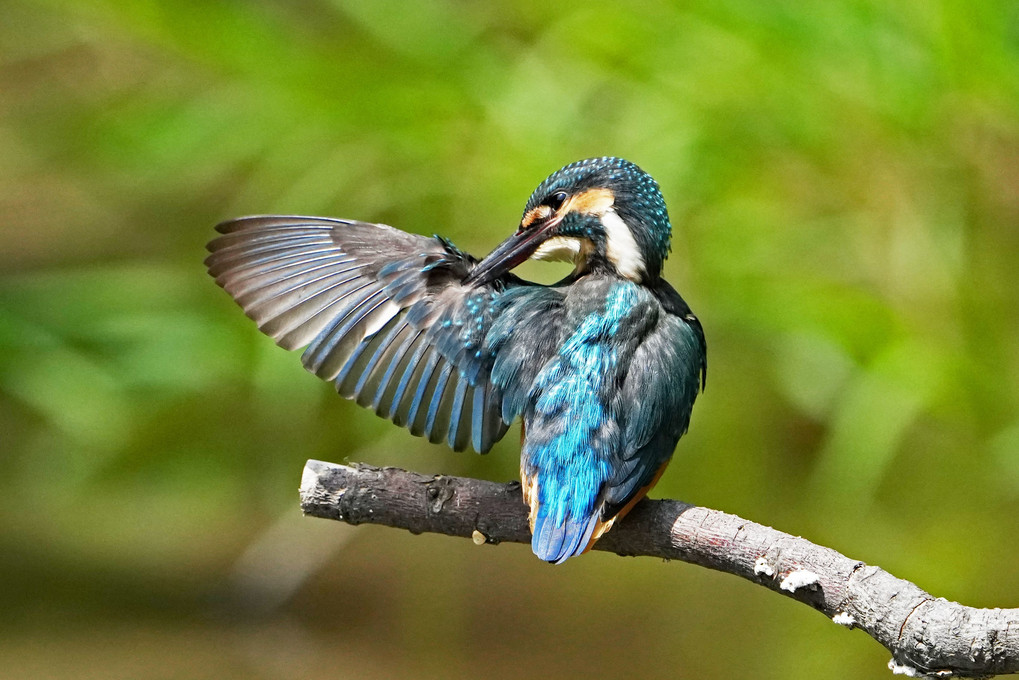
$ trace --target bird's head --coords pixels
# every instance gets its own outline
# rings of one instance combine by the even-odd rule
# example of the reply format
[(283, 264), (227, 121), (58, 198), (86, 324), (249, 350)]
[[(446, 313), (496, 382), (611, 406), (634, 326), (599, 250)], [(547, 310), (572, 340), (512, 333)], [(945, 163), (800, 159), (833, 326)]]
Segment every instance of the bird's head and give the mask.
[(601, 157), (574, 162), (555, 172), (540, 184), (528, 201), (516, 232), (479, 263), (467, 278), (466, 283), (486, 283), (500, 276), (529, 258), (573, 261), (579, 272), (602, 267), (620, 276), (638, 282), (653, 280), (659, 276), (670, 248), (671, 226), (663, 197), (655, 180), (633, 163), (616, 157)]

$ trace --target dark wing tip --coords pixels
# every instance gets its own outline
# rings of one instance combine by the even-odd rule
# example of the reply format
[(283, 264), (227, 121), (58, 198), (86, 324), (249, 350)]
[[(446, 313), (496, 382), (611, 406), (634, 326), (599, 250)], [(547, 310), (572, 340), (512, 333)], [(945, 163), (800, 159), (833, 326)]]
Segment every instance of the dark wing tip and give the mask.
[(352, 220), (338, 218), (296, 215), (249, 215), (222, 221), (215, 226), (215, 230), (221, 234), (225, 234), (262, 227), (304, 226), (330, 224), (334, 225), (345, 224), (352, 224)]
[[(206, 250), (211, 254), (205, 258), (204, 263), (207, 269), (212, 267), (216, 260), (216, 253), (223, 248), (232, 243), (227, 237), (234, 234), (261, 229), (280, 229), (304, 227), (315, 227), (345, 225), (350, 225), (354, 221), (339, 218), (292, 215), (249, 215), (222, 221), (215, 225), (214, 229), (221, 235), (214, 238), (206, 244)], [(219, 283), (219, 276), (211, 273)]]

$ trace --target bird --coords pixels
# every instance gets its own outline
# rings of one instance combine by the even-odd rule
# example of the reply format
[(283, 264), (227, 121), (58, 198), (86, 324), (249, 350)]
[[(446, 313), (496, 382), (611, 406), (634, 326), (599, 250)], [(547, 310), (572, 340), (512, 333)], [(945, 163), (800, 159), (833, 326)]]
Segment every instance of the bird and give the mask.
[[(218, 224), (220, 235), (208, 244), (207, 270), (263, 332), (286, 350), (305, 348), (301, 358), (304, 368), (334, 385), (339, 394), (430, 441), (486, 454), (517, 418), (521, 419), (521, 487), (532, 535), (531, 549), (540, 559), (558, 564), (585, 552), (656, 485), (690, 421), (692, 408), (707, 379), (706, 342), (702, 325), (681, 296), (661, 275), (670, 250), (672, 227), (659, 184), (633, 162), (609, 156), (572, 162), (548, 176), (530, 196), (515, 232), (480, 260), (442, 237), (413, 234), (382, 224), (335, 218), (273, 215), (243, 217)], [(522, 279), (510, 270), (529, 259), (572, 262), (572, 272), (549, 286)]]

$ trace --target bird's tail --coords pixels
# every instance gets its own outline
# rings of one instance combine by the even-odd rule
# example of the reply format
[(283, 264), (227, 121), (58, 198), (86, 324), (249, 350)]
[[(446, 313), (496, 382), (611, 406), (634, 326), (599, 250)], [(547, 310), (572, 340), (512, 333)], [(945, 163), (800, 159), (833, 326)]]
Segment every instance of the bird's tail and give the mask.
[(556, 517), (547, 515), (539, 511), (532, 529), (532, 550), (540, 559), (559, 564), (569, 558), (584, 553), (593, 542), (592, 538), (600, 519), (600, 512), (596, 509), (592, 516), (576, 518), (568, 516), (561, 523), (556, 521)]
[(568, 513), (561, 521), (557, 521), (556, 513), (552, 509), (540, 507), (537, 475), (531, 476), (523, 475), (523, 496), (530, 509), (529, 520), (532, 533), (532, 550), (540, 559), (559, 564), (569, 558), (586, 552), (597, 538), (611, 525), (601, 521), (601, 503), (596, 503), (589, 516), (574, 517)]

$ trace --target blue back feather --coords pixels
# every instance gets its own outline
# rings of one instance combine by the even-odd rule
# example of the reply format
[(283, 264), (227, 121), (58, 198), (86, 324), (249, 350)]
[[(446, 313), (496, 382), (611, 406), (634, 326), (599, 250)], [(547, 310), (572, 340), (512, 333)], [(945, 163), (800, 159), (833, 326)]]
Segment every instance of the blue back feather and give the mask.
[(558, 562), (583, 551), (600, 515), (599, 498), (605, 483), (612, 475), (612, 455), (621, 445), (617, 414), (611, 412), (607, 397), (617, 380), (619, 368), (618, 345), (623, 324), (639, 305), (639, 289), (630, 282), (613, 283), (604, 299), (604, 309), (595, 311), (586, 316), (536, 378), (530, 392), (531, 406), (526, 415), (528, 437), (523, 450), (525, 475), (538, 475), (538, 510), (531, 547), (542, 559)]

